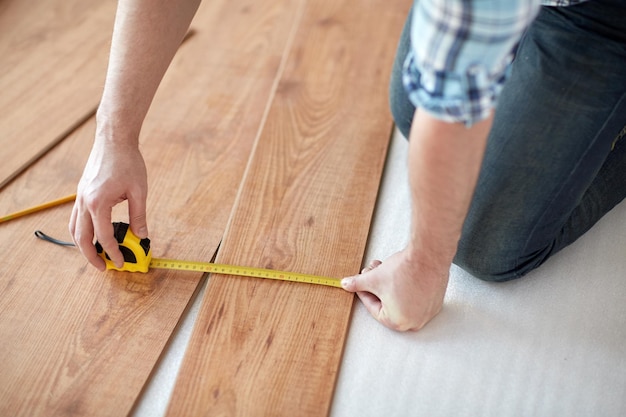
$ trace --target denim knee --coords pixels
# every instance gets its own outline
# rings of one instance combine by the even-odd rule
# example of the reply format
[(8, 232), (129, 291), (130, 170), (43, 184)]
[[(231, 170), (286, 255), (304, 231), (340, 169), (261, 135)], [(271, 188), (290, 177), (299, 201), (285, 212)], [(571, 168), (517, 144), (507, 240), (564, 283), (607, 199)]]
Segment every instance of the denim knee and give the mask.
[(524, 233), (513, 233), (505, 227), (500, 228), (494, 227), (473, 227), (466, 225), (462, 236), (459, 242), (454, 260), (454, 263), (475, 277), (484, 281), (495, 282), (502, 282), (520, 278), (541, 265), (555, 252), (554, 242), (538, 245), (532, 248), (528, 244), (528, 236)]
[(471, 244), (461, 241), (459, 244), (454, 260), (455, 264), (475, 277), (484, 281), (491, 282), (503, 282), (519, 278), (526, 273), (517, 264), (516, 259), (511, 257), (508, 251), (498, 245), (494, 245), (487, 242), (481, 242), (479, 245), (476, 241)]

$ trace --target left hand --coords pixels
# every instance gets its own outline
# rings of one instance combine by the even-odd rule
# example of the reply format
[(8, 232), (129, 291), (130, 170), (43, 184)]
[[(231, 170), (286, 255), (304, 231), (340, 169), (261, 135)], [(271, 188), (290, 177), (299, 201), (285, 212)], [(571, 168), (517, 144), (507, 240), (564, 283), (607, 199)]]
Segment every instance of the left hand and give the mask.
[(374, 261), (358, 275), (342, 279), (342, 285), (345, 290), (351, 292), (356, 292), (368, 311), (382, 324), (397, 331), (419, 330), (438, 314), (442, 307), (450, 270), (435, 272), (425, 265), (413, 260), (407, 249), (393, 255), (384, 262)]

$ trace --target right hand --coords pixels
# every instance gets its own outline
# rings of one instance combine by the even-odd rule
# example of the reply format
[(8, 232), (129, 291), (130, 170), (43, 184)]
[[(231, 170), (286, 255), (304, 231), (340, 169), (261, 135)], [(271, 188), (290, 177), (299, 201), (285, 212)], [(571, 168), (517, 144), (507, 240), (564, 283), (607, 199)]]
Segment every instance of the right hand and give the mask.
[(97, 136), (78, 186), (76, 199), (69, 223), (69, 229), (74, 242), (88, 261), (100, 270), (105, 270), (105, 262), (97, 253), (94, 243), (94, 239), (98, 241), (117, 267), (121, 267), (124, 261), (113, 233), (112, 218), (112, 208), (123, 200), (128, 200), (129, 222), (132, 232), (140, 238), (146, 238), (148, 234), (146, 219), (147, 175), (145, 163), (136, 142), (132, 143), (108, 141)]

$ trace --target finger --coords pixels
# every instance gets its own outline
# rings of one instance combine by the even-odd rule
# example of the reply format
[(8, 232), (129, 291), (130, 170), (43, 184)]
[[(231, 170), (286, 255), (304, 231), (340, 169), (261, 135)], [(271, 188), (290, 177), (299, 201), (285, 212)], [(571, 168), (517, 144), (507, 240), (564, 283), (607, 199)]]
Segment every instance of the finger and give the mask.
[(106, 267), (104, 260), (98, 255), (93, 243), (94, 233), (90, 215), (87, 213), (80, 214), (78, 208), (76, 214), (74, 215), (75, 219), (75, 224), (73, 234), (73, 240), (85, 258), (100, 271), (104, 271)]
[(364, 273), (376, 268), (377, 267), (383, 263), (379, 260), (372, 260), (366, 267), (362, 269), (361, 273)]
[(375, 294), (367, 292), (361, 291), (356, 293), (367, 310), (375, 319), (386, 327), (398, 331), (403, 331), (410, 330), (409, 328), (405, 328), (399, 325), (389, 318), (382, 301)]
[(382, 304), (378, 313), (375, 317), (377, 321), (378, 321), (385, 326), (391, 329), (396, 331), (403, 332), (414, 330), (412, 326), (409, 321), (400, 322), (391, 318), (388, 313), (387, 309)]
[[(105, 213), (93, 218), (93, 224), (95, 236), (98, 241), (104, 250), (116, 267), (120, 268), (123, 266), (124, 260), (123, 256), (119, 248), (119, 244), (114, 235), (114, 231), (111, 219), (111, 212), (110, 209), (105, 211)], [(91, 245), (93, 247), (95, 252), (95, 246)]]
[(128, 199), (129, 209), (129, 222), (131, 230), (135, 235), (141, 239), (148, 237), (148, 232), (146, 214), (146, 200), (145, 195), (141, 197), (135, 198), (132, 197)]
[(68, 224), (68, 227), (70, 235), (76, 245), (75, 234), (77, 210), (77, 203), (75, 203), (72, 209), (72, 210)]
[(380, 299), (374, 294), (369, 292), (364, 291), (360, 291), (356, 293), (362, 302), (365, 307), (373, 317), (378, 318), (380, 314), (382, 307), (382, 303)]

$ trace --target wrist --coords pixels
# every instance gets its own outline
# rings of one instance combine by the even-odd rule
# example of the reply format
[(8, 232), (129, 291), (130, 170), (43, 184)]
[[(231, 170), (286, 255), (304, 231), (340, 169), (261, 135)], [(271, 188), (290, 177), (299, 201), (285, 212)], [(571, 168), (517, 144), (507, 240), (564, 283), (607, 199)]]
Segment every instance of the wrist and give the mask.
[(405, 249), (405, 259), (414, 269), (426, 272), (430, 276), (448, 276), (451, 264), (454, 256), (454, 252), (443, 248), (435, 248), (434, 245), (422, 245), (412, 239)]
[(141, 128), (141, 122), (128, 117), (121, 111), (111, 111), (101, 105), (96, 114), (96, 139), (106, 143), (110, 143), (138, 147), (139, 135)]

